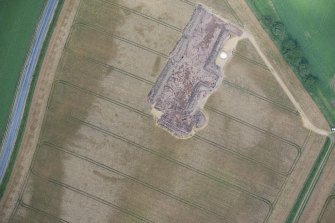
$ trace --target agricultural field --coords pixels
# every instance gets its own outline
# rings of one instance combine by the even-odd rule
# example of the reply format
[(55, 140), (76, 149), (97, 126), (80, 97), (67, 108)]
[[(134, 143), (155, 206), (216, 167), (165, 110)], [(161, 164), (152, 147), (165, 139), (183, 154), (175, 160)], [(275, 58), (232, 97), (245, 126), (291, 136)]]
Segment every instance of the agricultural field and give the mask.
[(30, 1), (20, 0), (16, 1), (8, 0), (2, 0), (0, 3), (0, 25), (1, 29), (0, 36), (0, 89), (1, 95), (0, 99), (1, 103), (0, 110), (0, 140), (1, 142), (5, 131), (11, 108), (14, 98), (16, 89), (26, 56), (27, 52), (29, 49), (33, 34), (41, 12), (44, 6), (45, 0), (37, 1)]
[(333, 22), (335, 18), (335, 3), (331, 0), (321, 0), (317, 1), (309, 0), (294, 0), (290, 1), (284, 0), (247, 0), (257, 16), (261, 21), (266, 16), (271, 16), (275, 20), (280, 21), (284, 23), (288, 33), (292, 38), (296, 39), (298, 44), (302, 51), (303, 56), (308, 60), (311, 68), (311, 73), (319, 79), (316, 85), (316, 90), (311, 93), (311, 95), (324, 114), (330, 125), (335, 125), (335, 66), (333, 59), (335, 56), (335, 48), (331, 47), (335, 38), (335, 31), (333, 28)]
[(335, 221), (335, 216), (334, 212), (335, 208), (335, 196), (333, 195), (331, 195), (327, 200), (324, 207), (323, 211), (321, 213), (319, 220), (320, 223), (330, 223)]
[[(177, 139), (156, 126), (150, 113), (151, 107), (147, 100), (147, 95), (181, 35), (182, 30), (190, 18), (196, 4), (187, 0), (81, 0), (55, 75), (35, 153), (15, 207), (11, 211), (10, 222), (180, 222), (277, 222), (274, 213), (286, 217), (296, 197), (314, 160), (312, 153), (318, 153), (325, 141), (325, 137), (316, 134), (304, 127), (300, 115), (266, 65), (249, 39), (244, 39), (239, 42), (224, 70), (224, 78), (221, 87), (208, 100), (205, 109), (209, 118), (208, 126), (186, 141)], [(206, 0), (202, 2), (216, 13), (237, 25), (244, 25), (227, 1)]]

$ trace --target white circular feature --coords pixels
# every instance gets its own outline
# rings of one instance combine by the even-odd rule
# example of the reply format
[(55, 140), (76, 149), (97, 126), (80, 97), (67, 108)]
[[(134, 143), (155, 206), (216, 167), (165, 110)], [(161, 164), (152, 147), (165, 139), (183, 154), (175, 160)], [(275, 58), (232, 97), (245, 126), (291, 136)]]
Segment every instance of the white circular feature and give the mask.
[(220, 53), (220, 58), (222, 59), (226, 59), (228, 57), (227, 53), (223, 51), (223, 52)]

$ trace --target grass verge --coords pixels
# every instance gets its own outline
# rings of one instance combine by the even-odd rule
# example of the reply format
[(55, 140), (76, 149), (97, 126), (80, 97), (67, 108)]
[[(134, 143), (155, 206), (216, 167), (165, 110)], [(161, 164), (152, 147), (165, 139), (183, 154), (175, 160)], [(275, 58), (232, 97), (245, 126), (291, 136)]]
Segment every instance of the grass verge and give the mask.
[(320, 176), (331, 151), (332, 151), (333, 145), (329, 137), (328, 139), (327, 137), (326, 141), (313, 165), (313, 166), (304, 183), (303, 187), (298, 196), (295, 202), (293, 207), (290, 212), (286, 220), (286, 223), (291, 223), (298, 222), (302, 212), (303, 211), (312, 192)]
[(40, 15), (43, 10), (46, 0), (35, 1), (17, 0), (0, 0), (0, 25), (1, 29), (0, 36), (0, 89), (1, 95), (0, 99), (1, 103), (0, 110), (0, 141), (2, 141), (5, 132), (15, 95), (17, 86), (21, 75), (21, 71), (23, 66), (32, 41), (31, 37), (34, 35), (35, 27), (39, 20)]
[(59, 0), (59, 2), (52, 20), (47, 34), (41, 50), (34, 74), (32, 78), (32, 80), (23, 115), (15, 144), (6, 172), (2, 181), (0, 185), (0, 199), (1, 199), (5, 191), (8, 182), (10, 177), (10, 175), (14, 166), (15, 160), (18, 153), (24, 131), (25, 129), (27, 118), (29, 114), (30, 105), (31, 103), (35, 87), (38, 77), (39, 72), (41, 68), (43, 60), (45, 55), (54, 29), (64, 2), (64, 0)]

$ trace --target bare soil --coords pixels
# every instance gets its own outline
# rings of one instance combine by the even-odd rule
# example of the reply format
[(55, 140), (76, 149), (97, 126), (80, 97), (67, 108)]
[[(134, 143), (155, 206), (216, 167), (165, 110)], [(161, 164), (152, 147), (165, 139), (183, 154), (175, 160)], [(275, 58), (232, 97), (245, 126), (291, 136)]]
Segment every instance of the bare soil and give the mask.
[[(207, 125), (208, 119), (204, 113), (203, 108), (209, 96), (215, 92), (222, 82), (223, 74), (221, 70), (224, 64), (223, 63), (221, 68), (216, 64), (216, 60), (219, 55), (219, 51), (228, 46), (222, 46), (237, 35), (241, 37), (242, 31), (231, 25), (224, 22), (218, 17), (206, 10), (201, 4), (197, 5), (189, 22), (183, 30), (182, 36), (173, 50), (170, 54), (167, 63), (158, 77), (155, 83), (148, 94), (148, 100), (153, 109), (152, 113), (156, 121), (157, 125), (165, 129), (177, 138), (185, 139), (193, 136), (197, 130), (204, 128)], [(229, 56), (226, 61), (232, 56), (230, 51)], [(229, 55), (224, 53), (226, 57)]]

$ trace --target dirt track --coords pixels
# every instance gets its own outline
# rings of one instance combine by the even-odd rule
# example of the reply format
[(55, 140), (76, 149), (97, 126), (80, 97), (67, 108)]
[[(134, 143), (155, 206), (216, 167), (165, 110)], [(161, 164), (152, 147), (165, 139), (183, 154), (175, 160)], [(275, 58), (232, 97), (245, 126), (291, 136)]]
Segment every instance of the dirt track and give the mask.
[[(229, 0), (231, 5), (243, 20), (244, 24), (244, 29), (253, 36), (254, 41), (257, 43), (262, 43), (262, 45), (257, 44), (259, 49), (266, 59), (266, 60), (274, 69), (282, 81), (279, 82), (290, 98), (297, 107), (301, 113), (306, 127), (316, 131), (320, 135), (329, 134), (329, 126), (319, 109), (309, 95), (305, 90), (289, 66), (285, 61), (267, 33), (263, 29), (257, 19), (248, 6), (245, 0), (237, 0), (235, 1)], [(282, 86), (286, 85), (286, 87)]]
[(264, 54), (257, 43), (253, 36), (246, 32), (245, 33), (245, 37), (249, 39), (252, 42), (260, 56), (261, 56), (263, 60), (270, 70), (275, 77), (278, 82), (292, 102), (297, 110), (301, 116), (304, 126), (317, 134), (321, 135), (328, 136), (330, 132), (324, 129), (321, 129), (317, 127), (312, 123), (307, 115), (300, 105), (284, 82), (281, 77), (276, 70), (275, 70), (270, 62)]
[[(280, 53), (266, 32), (262, 28), (258, 21), (244, 0), (229, 0), (232, 6), (240, 16), (244, 24), (245, 32), (249, 32), (252, 37), (248, 38), (252, 41), (262, 57), (264, 61), (271, 70), (276, 79), (301, 115), (304, 126), (317, 134), (325, 136), (329, 135), (329, 127), (321, 112), (308, 94), (303, 88), (301, 84), (286, 62), (285, 62)], [(282, 197), (278, 200), (277, 205), (282, 208), (276, 208), (269, 220), (269, 222), (284, 222), (286, 218), (285, 212), (289, 212), (296, 198), (296, 194), (300, 191), (301, 187), (295, 189), (288, 187), (284, 191)], [(289, 180), (289, 182), (295, 185), (303, 185), (308, 172), (305, 168), (301, 168), (297, 163), (297, 169), (301, 169), (299, 173), (293, 173)], [(316, 148), (305, 153), (302, 158), (301, 166), (305, 165), (310, 166), (312, 165), (317, 155), (320, 148)], [(258, 43), (262, 43), (261, 47)]]

